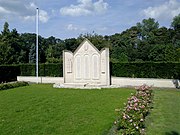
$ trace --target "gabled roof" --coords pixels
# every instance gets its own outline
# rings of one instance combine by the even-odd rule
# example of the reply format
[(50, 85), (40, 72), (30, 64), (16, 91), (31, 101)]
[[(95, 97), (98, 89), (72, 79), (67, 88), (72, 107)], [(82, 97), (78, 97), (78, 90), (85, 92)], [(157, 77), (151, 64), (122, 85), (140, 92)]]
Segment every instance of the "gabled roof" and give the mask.
[(74, 52), (74, 54), (76, 54), (80, 48), (84, 45), (85, 42), (87, 42), (99, 53), (101, 52), (89, 41), (86, 37), (83, 41), (77, 48)]

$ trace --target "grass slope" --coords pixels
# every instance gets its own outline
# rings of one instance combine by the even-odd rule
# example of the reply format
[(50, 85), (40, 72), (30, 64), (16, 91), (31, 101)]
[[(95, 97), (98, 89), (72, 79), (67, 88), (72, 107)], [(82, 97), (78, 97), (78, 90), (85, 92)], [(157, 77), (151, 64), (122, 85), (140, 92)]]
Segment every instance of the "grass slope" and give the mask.
[(180, 91), (176, 90), (156, 90), (154, 95), (154, 107), (149, 116), (147, 119), (147, 135), (179, 135), (180, 133)]
[(41, 135), (60, 135), (58, 134), (67, 135), (90, 135), (105, 134), (111, 127), (116, 115), (115, 116), (114, 108), (123, 108), (123, 103), (127, 101), (127, 97), (129, 97), (131, 92), (134, 92), (134, 90), (126, 89), (105, 89), (99, 90), (59, 89), (52, 88), (52, 85), (46, 85), (40, 84), (38, 85), (33, 85), (25, 87), (17, 88), (5, 91), (0, 91), (0, 135), (8, 135), (6, 134), (15, 135), (34, 135), (32, 134)]

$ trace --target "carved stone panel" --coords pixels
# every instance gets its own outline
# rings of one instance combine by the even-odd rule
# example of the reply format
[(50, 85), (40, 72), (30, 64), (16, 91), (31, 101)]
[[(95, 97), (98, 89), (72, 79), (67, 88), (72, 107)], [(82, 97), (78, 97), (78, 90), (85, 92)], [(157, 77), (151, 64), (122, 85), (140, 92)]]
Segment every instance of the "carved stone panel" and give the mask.
[(64, 83), (75, 83), (94, 84), (92, 85), (98, 84), (105, 85), (109, 85), (110, 80), (109, 73), (109, 49), (107, 48), (105, 48), (100, 51), (88, 40), (86, 38), (79, 46), (75, 51), (74, 53), (73, 53), (69, 51), (64, 51), (63, 54), (63, 62), (64, 66), (63, 67)]

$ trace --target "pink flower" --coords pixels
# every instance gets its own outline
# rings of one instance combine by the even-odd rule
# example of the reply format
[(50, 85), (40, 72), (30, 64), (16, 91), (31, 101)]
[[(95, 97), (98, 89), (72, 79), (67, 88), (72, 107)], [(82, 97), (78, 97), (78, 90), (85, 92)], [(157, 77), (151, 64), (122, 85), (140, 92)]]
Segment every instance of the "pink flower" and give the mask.
[(127, 119), (125, 115), (123, 115), (123, 119)]
[(134, 120), (130, 119), (129, 122), (132, 122)]
[(143, 104), (141, 107), (142, 109), (146, 107), (144, 106)]
[(145, 131), (145, 129), (141, 129), (141, 131), (139, 132), (144, 133)]
[(134, 107), (138, 105), (136, 102), (134, 105)]
[(137, 111), (138, 110), (135, 106), (134, 110)]
[(143, 122), (144, 121), (141, 117), (140, 121)]

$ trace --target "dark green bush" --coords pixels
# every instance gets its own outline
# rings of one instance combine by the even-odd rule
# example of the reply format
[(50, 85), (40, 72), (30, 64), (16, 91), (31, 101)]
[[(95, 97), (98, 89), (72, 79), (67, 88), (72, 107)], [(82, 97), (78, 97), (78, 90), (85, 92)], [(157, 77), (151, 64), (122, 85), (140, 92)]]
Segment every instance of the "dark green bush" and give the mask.
[[(58, 64), (39, 64), (39, 76), (49, 76), (58, 77), (62, 77), (63, 75), (63, 68), (62, 63)], [(36, 65), (34, 64), (23, 64), (18, 66), (20, 66), (20, 71), (21, 71), (20, 75), (23, 76), (35, 76), (36, 74)]]
[(167, 79), (167, 78), (171, 79), (172, 78), (179, 79), (180, 77), (180, 63), (155, 63), (148, 62), (144, 63), (111, 63), (111, 74), (112, 76), (121, 77), (127, 77), (144, 78), (162, 78)]
[(0, 67), (0, 83), (5, 82), (17, 81), (17, 76), (20, 75), (20, 69), (18, 65), (3, 65), (1, 66)]
[(9, 82), (11, 83), (6, 83), (0, 84), (0, 90), (5, 90), (18, 87), (26, 86), (30, 85), (26, 82)]
[(19, 64), (20, 70), (20, 75), (23, 76), (35, 76), (36, 74), (36, 67), (35, 66), (37, 65), (33, 64), (21, 64), (20, 66)]
[(62, 77), (63, 75), (63, 66), (60, 62), (60, 64), (42, 64), (40, 67), (40, 75), (43, 76), (47, 76)]

